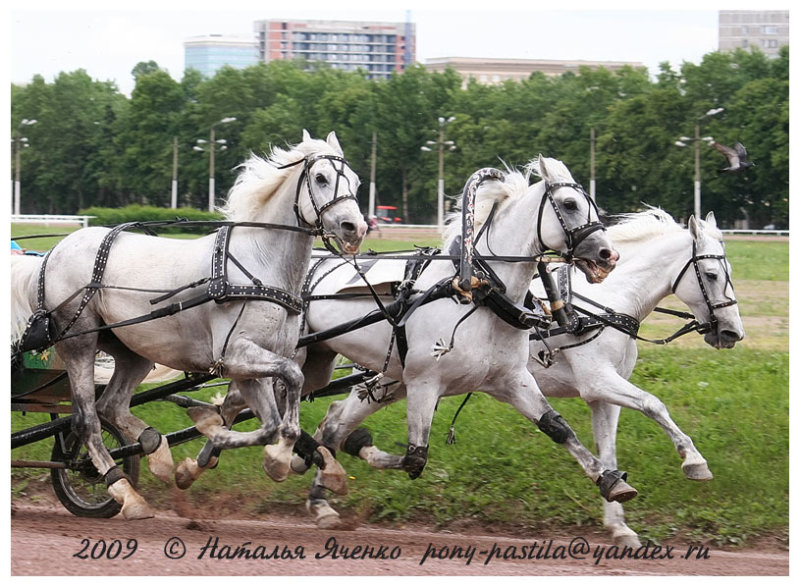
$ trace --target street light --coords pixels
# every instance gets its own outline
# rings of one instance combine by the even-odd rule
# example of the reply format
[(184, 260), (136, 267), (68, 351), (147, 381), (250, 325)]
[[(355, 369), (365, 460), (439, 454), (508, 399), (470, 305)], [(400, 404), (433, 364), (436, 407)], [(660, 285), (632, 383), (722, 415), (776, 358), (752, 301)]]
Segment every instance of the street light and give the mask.
[(686, 147), (690, 141), (694, 143), (694, 164), (695, 168), (694, 179), (694, 214), (696, 219), (701, 219), (701, 182), (700, 159), (700, 142), (703, 141), (709, 143), (713, 141), (713, 137), (710, 136), (700, 137), (700, 123), (706, 119), (721, 112), (725, 109), (721, 107), (711, 109), (697, 119), (694, 126), (694, 137), (681, 136), (679, 140), (675, 142), (675, 146)]
[[(215, 145), (222, 145), (220, 150), (227, 150), (227, 141), (223, 139), (215, 140), (215, 127), (220, 124), (225, 124), (238, 120), (234, 117), (226, 117), (211, 125), (210, 131), (210, 137), (208, 141), (201, 139), (197, 140), (198, 145), (208, 144), (209, 160), (209, 186), (208, 207), (209, 211), (213, 211), (215, 204), (215, 174), (214, 170), (215, 164)], [(193, 149), (197, 151), (205, 151), (204, 147), (194, 145)]]
[(437, 211), (437, 223), (440, 228), (443, 226), (444, 218), (444, 168), (443, 166), (445, 149), (452, 151), (456, 150), (455, 143), (451, 140), (445, 140), (445, 126), (456, 119), (453, 115), (447, 118), (438, 117), (439, 127), (438, 141), (426, 141), (426, 146), (422, 146), (421, 150), (428, 152), (433, 152), (432, 147), (438, 147), (438, 188)]
[(13, 202), (13, 214), (20, 215), (21, 187), (21, 159), (20, 154), (22, 149), (29, 147), (28, 138), (22, 136), (22, 131), (23, 127), (32, 125), (37, 123), (37, 120), (23, 119), (17, 128), (13, 139), (15, 152), (15, 176), (13, 188), (14, 197)]

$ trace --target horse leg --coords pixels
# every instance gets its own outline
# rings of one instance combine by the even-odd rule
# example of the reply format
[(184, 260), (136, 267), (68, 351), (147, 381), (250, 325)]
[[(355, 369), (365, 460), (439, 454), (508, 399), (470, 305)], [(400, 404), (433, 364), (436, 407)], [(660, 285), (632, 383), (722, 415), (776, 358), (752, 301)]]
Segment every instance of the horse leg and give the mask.
[[(213, 442), (207, 440), (196, 460), (188, 457), (177, 466), (175, 473), (176, 485), (181, 489), (187, 489), (207, 470), (216, 466), (218, 462), (218, 450)], [(235, 381), (231, 383), (221, 406), (215, 409), (214, 407), (202, 408), (195, 411), (195, 416), (206, 421), (208, 425), (218, 422), (218, 416), (222, 421), (221, 425), (226, 429), (230, 429), (237, 415), (247, 406), (241, 394), (236, 387)]]
[[(617, 425), (621, 407), (600, 401), (589, 403), (592, 415), (593, 434), (599, 458), (606, 469), (616, 469), (617, 465), (616, 452), (616, 443)], [(616, 546), (628, 546), (634, 549), (638, 548), (641, 544), (636, 533), (626, 525), (623, 506), (618, 502), (603, 501), (604, 516), (604, 525), (611, 533)]]
[(97, 411), (122, 431), (128, 441), (141, 443), (143, 451), (147, 456), (149, 469), (156, 477), (165, 482), (170, 481), (174, 465), (167, 438), (138, 418), (130, 413), (130, 400), (137, 386), (153, 368), (153, 362), (131, 351), (118, 342), (101, 344), (101, 348), (113, 356), (115, 360), (114, 372), (102, 395), (97, 402)]
[(706, 481), (711, 480), (713, 476), (705, 459), (694, 445), (692, 439), (679, 428), (671, 418), (667, 408), (661, 400), (631, 383), (615, 372), (607, 376), (596, 376), (592, 378), (589, 388), (580, 392), (585, 401), (600, 400), (639, 411), (652, 419), (661, 426), (674, 445), (676, 450), (683, 461), (681, 467), (686, 477), (691, 480)]
[[(350, 394), (346, 399), (332, 403), (313, 437), (333, 451), (341, 450), (350, 455), (364, 459), (373, 467), (401, 469), (404, 461), (404, 456), (397, 456), (383, 452), (373, 445), (372, 438), (367, 429), (356, 427), (367, 417), (388, 404), (403, 399), (405, 392), (395, 388), (390, 396), (385, 396), (376, 401), (366, 401), (360, 397), (361, 387), (354, 387)], [(306, 506), (319, 528), (328, 529), (338, 527), (340, 516), (328, 503), (326, 490), (331, 488), (330, 480), (324, 474), (325, 470), (318, 469), (313, 480)]]
[[(63, 341), (56, 344), (56, 352), (64, 359), (72, 390), (73, 417), (72, 429), (86, 446), (93, 464), (99, 473), (105, 478), (109, 493), (122, 507), (121, 512), (126, 519), (133, 520), (153, 517), (154, 513), (144, 499), (139, 495), (114, 461), (102, 440), (100, 419), (96, 408), (94, 376), (94, 361), (97, 336), (87, 335)], [(84, 327), (79, 323), (75, 327)]]
[(512, 405), (524, 416), (533, 422), (555, 442), (565, 447), (582, 468), (587, 475), (600, 489), (602, 495), (608, 501), (624, 502), (637, 496), (637, 491), (625, 482), (626, 474), (615, 469), (605, 469), (602, 464), (579, 440), (569, 425), (550, 405), (542, 394), (534, 378), (528, 371), (524, 370), (515, 377), (518, 383), (492, 394), (497, 398)]
[(427, 462), (428, 454), (428, 443), (432, 421), (436, 406), (439, 399), (439, 381), (426, 380), (418, 385), (415, 379), (413, 383), (406, 383), (407, 395), (407, 404), (408, 446), (401, 466), (407, 473), (412, 480), (418, 478), (422, 473)]
[[(265, 445), (264, 469), (273, 480), (282, 481), (288, 476), (294, 443), (300, 435), (299, 416), (299, 401), (303, 380), (302, 372), (295, 362), (268, 350), (246, 338), (236, 338), (230, 345), (224, 364), (225, 374), (237, 383), (244, 400), (262, 422), (262, 429), (252, 432), (238, 432), (224, 428), (221, 416), (208, 418), (204, 411), (196, 422), (198, 430), (222, 450), (248, 445)], [(287, 390), (286, 412), (281, 420), (273, 389), (272, 378), (281, 379)], [(193, 417), (198, 416), (199, 410), (192, 408), (187, 411)], [(278, 445), (269, 445), (278, 433)]]

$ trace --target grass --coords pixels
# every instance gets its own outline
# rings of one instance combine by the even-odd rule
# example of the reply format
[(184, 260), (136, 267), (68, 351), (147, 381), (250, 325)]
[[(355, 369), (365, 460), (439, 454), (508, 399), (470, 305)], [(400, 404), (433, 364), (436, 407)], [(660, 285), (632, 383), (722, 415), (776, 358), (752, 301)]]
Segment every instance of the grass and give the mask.
[[(663, 431), (651, 420), (636, 412), (623, 410), (618, 435), (618, 460), (640, 495), (625, 506), (629, 524), (645, 539), (659, 540), (674, 536), (723, 544), (740, 544), (762, 535), (788, 536), (789, 456), (788, 243), (734, 240), (727, 247), (747, 338), (731, 351), (717, 351), (705, 345), (699, 335), (686, 336), (664, 348), (641, 343), (638, 364), (631, 381), (664, 400), (678, 426), (690, 435), (716, 475), (712, 482), (698, 484), (684, 479), (677, 454)], [(470, 520), (482, 523), (502, 523), (534, 530), (581, 526), (596, 528), (602, 524), (601, 497), (566, 451), (552, 442), (514, 409), (477, 393), (458, 417), (456, 445), (445, 444), (450, 422), (462, 399), (443, 398), (434, 418), (428, 464), (422, 476), (413, 482), (401, 471), (376, 471), (346, 455), (339, 457), (351, 476), (349, 495), (331, 500), (340, 511), (365, 519), (400, 523), (415, 520), (433, 521), (443, 526)], [(247, 448), (226, 452), (217, 470), (203, 476), (188, 493), (200, 501), (222, 492), (240, 503), (241, 512), (259, 513), (286, 506), (300, 509), (306, 500), (310, 477), (294, 477), (279, 485), (268, 480), (260, 468), (261, 449)], [(367, 421), (377, 445), (400, 454), (406, 433), (404, 403), (387, 407)], [(136, 414), (163, 431), (174, 431), (192, 425), (183, 410), (171, 404), (153, 403), (136, 408)], [(593, 446), (588, 407), (580, 400), (552, 400), (552, 404), (570, 422), (585, 445)], [(313, 431), (333, 399), (321, 399), (301, 405), (302, 426)], [(12, 492), (22, 492), (48, 478), (45, 471), (12, 469)], [(677, 329), (675, 318), (652, 315), (644, 324), (642, 335), (661, 338)], [(168, 499), (168, 492), (143, 468), (140, 485), (148, 500)], [(48, 458), (50, 441), (15, 450), (11, 458)], [(196, 441), (173, 448), (175, 460), (196, 455), (202, 443)], [(12, 430), (26, 427), (47, 416), (12, 414)], [(408, 248), (408, 244), (372, 238), (366, 248), (389, 250)], [(664, 305), (682, 308), (673, 297)], [(250, 421), (240, 429), (253, 428)]]

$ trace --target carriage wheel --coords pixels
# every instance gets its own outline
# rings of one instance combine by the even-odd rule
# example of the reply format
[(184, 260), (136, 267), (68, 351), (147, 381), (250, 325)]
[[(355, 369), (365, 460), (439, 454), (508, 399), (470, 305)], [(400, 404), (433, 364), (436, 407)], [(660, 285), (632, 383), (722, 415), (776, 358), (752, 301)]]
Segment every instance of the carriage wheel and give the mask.
[[(53, 462), (66, 462), (69, 467), (61, 469), (51, 469), (51, 481), (57, 497), (67, 510), (77, 516), (97, 518), (111, 518), (120, 512), (122, 506), (109, 495), (104, 480), (92, 463), (86, 448), (72, 431), (68, 431), (62, 436), (57, 436), (51, 457)], [(101, 418), (101, 435), (104, 444), (109, 450), (126, 445), (120, 430)], [(138, 480), (139, 470), (139, 455), (117, 459), (116, 464), (121, 467), (134, 486)]]

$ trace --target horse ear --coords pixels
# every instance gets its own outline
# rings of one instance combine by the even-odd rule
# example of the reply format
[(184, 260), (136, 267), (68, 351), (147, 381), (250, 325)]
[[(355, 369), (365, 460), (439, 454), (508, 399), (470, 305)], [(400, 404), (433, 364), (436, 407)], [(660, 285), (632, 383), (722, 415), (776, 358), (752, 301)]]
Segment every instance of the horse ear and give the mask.
[(715, 216), (713, 211), (712, 211), (707, 214), (705, 220), (711, 227), (717, 227)]
[(538, 156), (538, 164), (539, 174), (543, 179), (547, 180), (549, 175), (545, 163), (545, 159), (541, 152)]
[(333, 148), (337, 150), (340, 154), (344, 152), (341, 147), (334, 131), (333, 131), (328, 134), (326, 141)]
[(691, 215), (688, 220), (687, 225), (690, 233), (694, 240), (698, 240), (700, 231), (700, 226), (694, 215)]
[(302, 132), (303, 136), (302, 141), (300, 142), (304, 142), (312, 140), (312, 138), (309, 132), (305, 129), (304, 128)]

